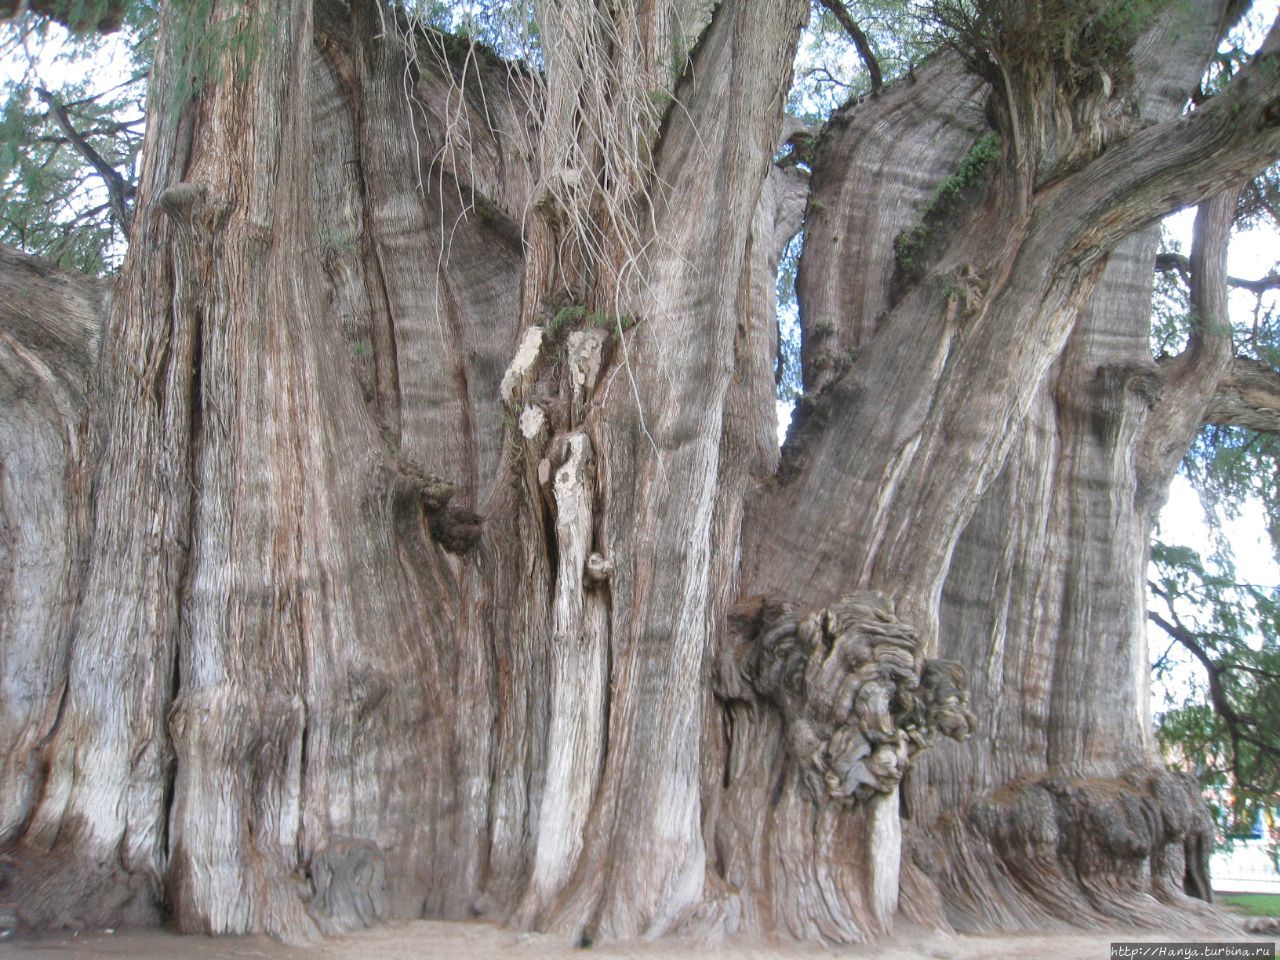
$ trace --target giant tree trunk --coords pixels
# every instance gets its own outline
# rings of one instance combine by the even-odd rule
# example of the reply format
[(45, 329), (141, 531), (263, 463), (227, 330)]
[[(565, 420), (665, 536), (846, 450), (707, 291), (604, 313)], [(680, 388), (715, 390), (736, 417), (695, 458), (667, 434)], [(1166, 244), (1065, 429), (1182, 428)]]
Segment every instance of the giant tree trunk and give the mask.
[[(1145, 414), (1142, 287), (1149, 242), (1124, 238), (1168, 209), (1234, 184), (1276, 152), (1276, 72), (1261, 69), (1186, 120), (1152, 103), (1188, 89), (1228, 14), (1214, 5), (1178, 34), (1192, 51), (1187, 76), (1137, 69), (1131, 87), (1072, 86), (1038, 61), (990, 86), (951, 54), (834, 118), (816, 147), (802, 277), (806, 402), (780, 463), (773, 438), (774, 272), (797, 223), (805, 177), (772, 165), (804, 2), (539, 7), (546, 70), (539, 74), (419, 29), (372, 0), (291, 0), (164, 15), (131, 249), (110, 305), (95, 285), (1, 260), (4, 381), (19, 400), (3, 410), (5, 685), (1, 893), (31, 925), (146, 923), (169, 913), (182, 929), (304, 937), (393, 916), (482, 916), (563, 933), (576, 942), (716, 929), (852, 942), (888, 931), (900, 906), (923, 920), (971, 922), (1004, 882), (1036, 887), (1000, 901), (995, 923), (1054, 918), (1042, 905), (1073, 883), (1100, 904), (1089, 917), (1130, 917), (1134, 882), (1099, 885), (1054, 870), (1071, 849), (1046, 841), (1035, 868), (966, 883), (961, 858), (995, 837), (990, 790), (1051, 772), (1068, 821), (1094, 816), (1093, 783), (1153, 760), (1144, 730), (1140, 588), (1150, 511), (1224, 367), (1187, 360), (1174, 407)], [(1163, 898), (1177, 900), (1178, 855), (1198, 834), (1180, 794), (1146, 847), (1117, 840)], [(909, 264), (895, 243), (956, 168), (967, 171), (962, 200)], [(1075, 703), (1118, 660), (1126, 674), (1088, 728)], [(979, 734), (969, 754), (946, 753), (898, 783), (934, 739)], [(192, 36), (251, 38), (218, 51), (190, 86)], [(42, 324), (18, 323), (13, 287), (31, 287)], [(993, 121), (1000, 138), (984, 166), (962, 161)], [(1132, 795), (1172, 796), (1166, 780), (1147, 773)], [(902, 861), (904, 803), (912, 857)]]
[[(1231, 360), (1221, 271), (1235, 195), (1230, 191), (1202, 209), (1195, 240), (1198, 332), (1185, 354), (1159, 371), (1150, 354), (1148, 317), (1157, 237), (1152, 229), (1136, 234), (1113, 252), (1102, 280), (1057, 366), (1034, 400), (1015, 447), (958, 544), (943, 594), (941, 646), (946, 655), (969, 665), (972, 698), (988, 705), (973, 741), (932, 752), (911, 774), (907, 794), (913, 837), (913, 868), (930, 877), (919, 896), (928, 905), (938, 885), (948, 919), (965, 929), (1068, 925), (1122, 920), (1161, 927), (1198, 913), (1183, 895), (1212, 900), (1207, 872), (1213, 829), (1191, 776), (1165, 772), (1150, 737), (1149, 666), (1145, 643), (1145, 583), (1152, 526), (1175, 470)], [(1145, 76), (1149, 111), (1174, 116), (1196, 55), (1155, 59), (1149, 49), (1138, 75)]]
[[(1118, 920), (1161, 928), (1203, 914), (1185, 896), (1212, 899), (1207, 873), (1213, 828), (1193, 777), (1164, 771), (1150, 738), (1144, 590), (1151, 525), (1178, 462), (1153, 463), (1142, 443), (1155, 432), (1183, 451), (1204, 409), (1205, 395), (1159, 375), (1150, 357), (1147, 315), (1156, 240), (1148, 230), (1114, 252), (1099, 293), (1020, 430), (1023, 436), (959, 542), (943, 596), (941, 638), (946, 655), (969, 665), (973, 701), (990, 704), (972, 741), (931, 752), (910, 774), (906, 795), (913, 837), (912, 866), (939, 889), (947, 918), (958, 927), (974, 930), (1095, 924)], [(1162, 422), (1172, 408), (1189, 417), (1179, 437)], [(1202, 368), (1201, 390), (1217, 382), (1224, 371)]]

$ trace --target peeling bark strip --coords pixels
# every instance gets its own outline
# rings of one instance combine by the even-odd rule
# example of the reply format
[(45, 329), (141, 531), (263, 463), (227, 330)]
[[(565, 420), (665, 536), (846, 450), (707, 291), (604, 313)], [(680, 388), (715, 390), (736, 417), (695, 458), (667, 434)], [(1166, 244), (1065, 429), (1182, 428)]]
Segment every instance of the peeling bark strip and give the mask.
[(540, 821), (526, 910), (535, 917), (571, 876), (581, 850), (584, 829), (599, 779), (606, 741), (607, 657), (608, 625), (607, 608), (601, 595), (587, 592), (588, 562), (593, 535), (592, 501), (592, 453), (589, 439), (579, 432), (559, 439), (553, 485), (558, 565), (552, 612), (551, 711), (548, 739), (549, 750)]
[[(677, 933), (781, 935), (821, 942), (863, 942), (891, 930), (898, 914), (937, 925), (1158, 922), (1195, 913), (1186, 896), (1204, 896), (1205, 823), (1187, 781), (1150, 769), (1141, 606), (1149, 519), (1197, 423), (1274, 421), (1274, 385), (1215, 338), (1229, 191), (1276, 152), (1274, 50), (1193, 115), (1175, 117), (1237, 3), (1178, 4), (1184, 19), (1155, 22), (1107, 82), (1063, 82), (1059, 62), (1004, 60), (998, 95), (950, 53), (840, 111), (814, 141), (811, 176), (772, 162), (796, 128), (782, 114), (807, 0), (537, 5), (546, 69), (521, 69), (417, 26), (377, 0), (221, 1), (164, 7), (130, 250), (115, 292), (0, 250), (0, 898), (30, 927), (174, 921), (181, 929), (308, 938), (394, 917), (488, 917), (584, 943)], [(1173, 206), (1213, 196), (1199, 216), (1192, 271), (1204, 326), (1185, 356), (1155, 365), (1146, 348), (1153, 238), (1133, 231)], [(800, 276), (806, 395), (779, 471), (775, 438), (776, 268), (803, 215), (806, 238)], [(219, 52), (191, 101), (180, 102), (182, 35), (251, 37)], [(894, 262), (921, 225), (929, 239), (914, 265)]]

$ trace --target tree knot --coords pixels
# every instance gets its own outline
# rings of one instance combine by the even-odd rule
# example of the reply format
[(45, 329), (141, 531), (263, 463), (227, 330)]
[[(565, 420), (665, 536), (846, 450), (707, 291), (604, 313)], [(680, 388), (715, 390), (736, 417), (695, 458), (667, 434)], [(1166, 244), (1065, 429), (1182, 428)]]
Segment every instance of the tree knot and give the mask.
[(891, 599), (877, 593), (859, 592), (843, 597), (825, 609), (802, 619), (784, 606), (770, 610), (761, 602), (754, 618), (738, 618), (753, 634), (738, 663), (739, 679), (757, 695), (771, 702), (783, 715), (788, 748), (815, 800), (829, 799), (851, 805), (893, 790), (905, 773), (913, 756), (931, 743), (937, 734), (964, 740), (977, 725), (969, 710), (964, 667), (948, 661), (925, 661), (917, 629), (897, 618)]
[(612, 579), (614, 572), (614, 563), (597, 552), (592, 552), (587, 558), (584, 571), (584, 579), (588, 586), (599, 586)]
[(381, 476), (400, 522), (416, 525), (421, 523), (422, 511), (426, 512), (430, 534), (447, 552), (458, 554), (467, 552), (479, 541), (483, 519), (473, 511), (451, 503), (457, 488), (452, 482), (426, 471), (403, 454), (388, 435), (384, 432)]

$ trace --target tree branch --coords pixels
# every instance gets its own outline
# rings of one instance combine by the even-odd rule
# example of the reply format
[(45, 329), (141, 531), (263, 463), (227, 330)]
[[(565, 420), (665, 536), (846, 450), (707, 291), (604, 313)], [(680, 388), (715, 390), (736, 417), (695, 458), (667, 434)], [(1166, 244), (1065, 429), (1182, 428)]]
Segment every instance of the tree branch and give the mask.
[(1262, 432), (1280, 435), (1280, 372), (1256, 360), (1236, 356), (1225, 377), (1219, 381), (1203, 415), (1203, 424), (1243, 427)]
[(1036, 215), (1072, 224), (1076, 238), (1071, 257), (1085, 259), (1111, 248), (1134, 230), (1179, 207), (1195, 203), (1234, 184), (1241, 184), (1272, 162), (1280, 151), (1280, 21), (1273, 24), (1259, 54), (1222, 92), (1199, 110), (1138, 131), (1110, 148), (1076, 172), (1063, 178), (1045, 190)]
[[(1184, 281), (1189, 281), (1191, 274), (1190, 258), (1182, 254), (1170, 252), (1157, 254), (1155, 265), (1155, 270), (1162, 273), (1177, 272)], [(1280, 289), (1280, 273), (1273, 272), (1263, 277), (1252, 280), (1227, 276), (1227, 284), (1233, 288), (1247, 290), (1258, 295), (1269, 290)]]
[(858, 52), (870, 75), (872, 95), (878, 94), (883, 86), (883, 76), (879, 63), (870, 46), (868, 38), (854, 19), (842, 0), (819, 0), (820, 4), (831, 13), (853, 41)]
[(1140, 434), (1136, 454), (1136, 464), (1143, 489), (1165, 491), (1202, 423), (1203, 411), (1232, 364), (1233, 350), (1225, 281), (1227, 245), (1235, 215), (1238, 190), (1229, 188), (1198, 205), (1188, 270), (1191, 302), (1190, 330), (1186, 349), (1161, 365), (1163, 387)]
[(132, 193), (132, 188), (112, 165), (105, 160), (75, 128), (67, 110), (46, 88), (38, 87), (36, 91), (41, 100), (48, 105), (50, 117), (54, 120), (75, 149), (95, 170), (102, 180), (107, 191), (113, 214), (127, 236), (133, 215), (128, 204), (128, 198)]
[(1207, 393), (1229, 365), (1232, 357), (1232, 341), (1225, 284), (1227, 249), (1237, 204), (1238, 190), (1230, 189), (1200, 204), (1194, 223), (1190, 273), (1191, 331), (1186, 352), (1189, 375), (1196, 379), (1195, 388), (1198, 393)]
[[(1223, 670), (1199, 641), (1195, 633), (1183, 625), (1171, 609), (1172, 622), (1155, 611), (1148, 610), (1148, 618), (1191, 653), (1206, 671), (1211, 705), (1226, 726), (1231, 748), (1230, 763), (1232, 774), (1239, 785), (1252, 786), (1242, 767), (1240, 746), (1244, 742), (1254, 747), (1259, 753), (1276, 757), (1278, 753), (1276, 745), (1257, 736), (1255, 732), (1260, 726), (1256, 717), (1240, 714), (1231, 703), (1222, 682)], [(1169, 596), (1152, 585), (1153, 591), (1169, 604)]]

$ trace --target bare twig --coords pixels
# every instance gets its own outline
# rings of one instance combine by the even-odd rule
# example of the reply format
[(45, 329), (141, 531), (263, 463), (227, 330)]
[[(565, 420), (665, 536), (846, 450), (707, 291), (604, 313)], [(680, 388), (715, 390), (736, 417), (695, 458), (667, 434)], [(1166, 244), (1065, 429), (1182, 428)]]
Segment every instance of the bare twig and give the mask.
[(819, 0), (820, 4), (831, 13), (852, 40), (870, 75), (872, 95), (878, 94), (883, 86), (883, 74), (866, 35), (859, 26), (842, 0)]
[(131, 222), (132, 212), (128, 204), (128, 199), (132, 192), (132, 188), (112, 165), (106, 161), (74, 127), (67, 109), (46, 88), (38, 87), (36, 91), (41, 100), (48, 105), (50, 115), (75, 149), (88, 164), (92, 166), (102, 180), (107, 191), (112, 212), (123, 230), (127, 235)]
[[(1183, 254), (1167, 252), (1157, 255), (1155, 265), (1156, 272), (1176, 272), (1184, 280), (1189, 280), (1191, 274), (1190, 259)], [(1280, 273), (1273, 272), (1257, 279), (1246, 279), (1234, 277), (1227, 277), (1227, 283), (1234, 288), (1247, 290), (1254, 293), (1261, 293), (1269, 290), (1280, 289)]]

